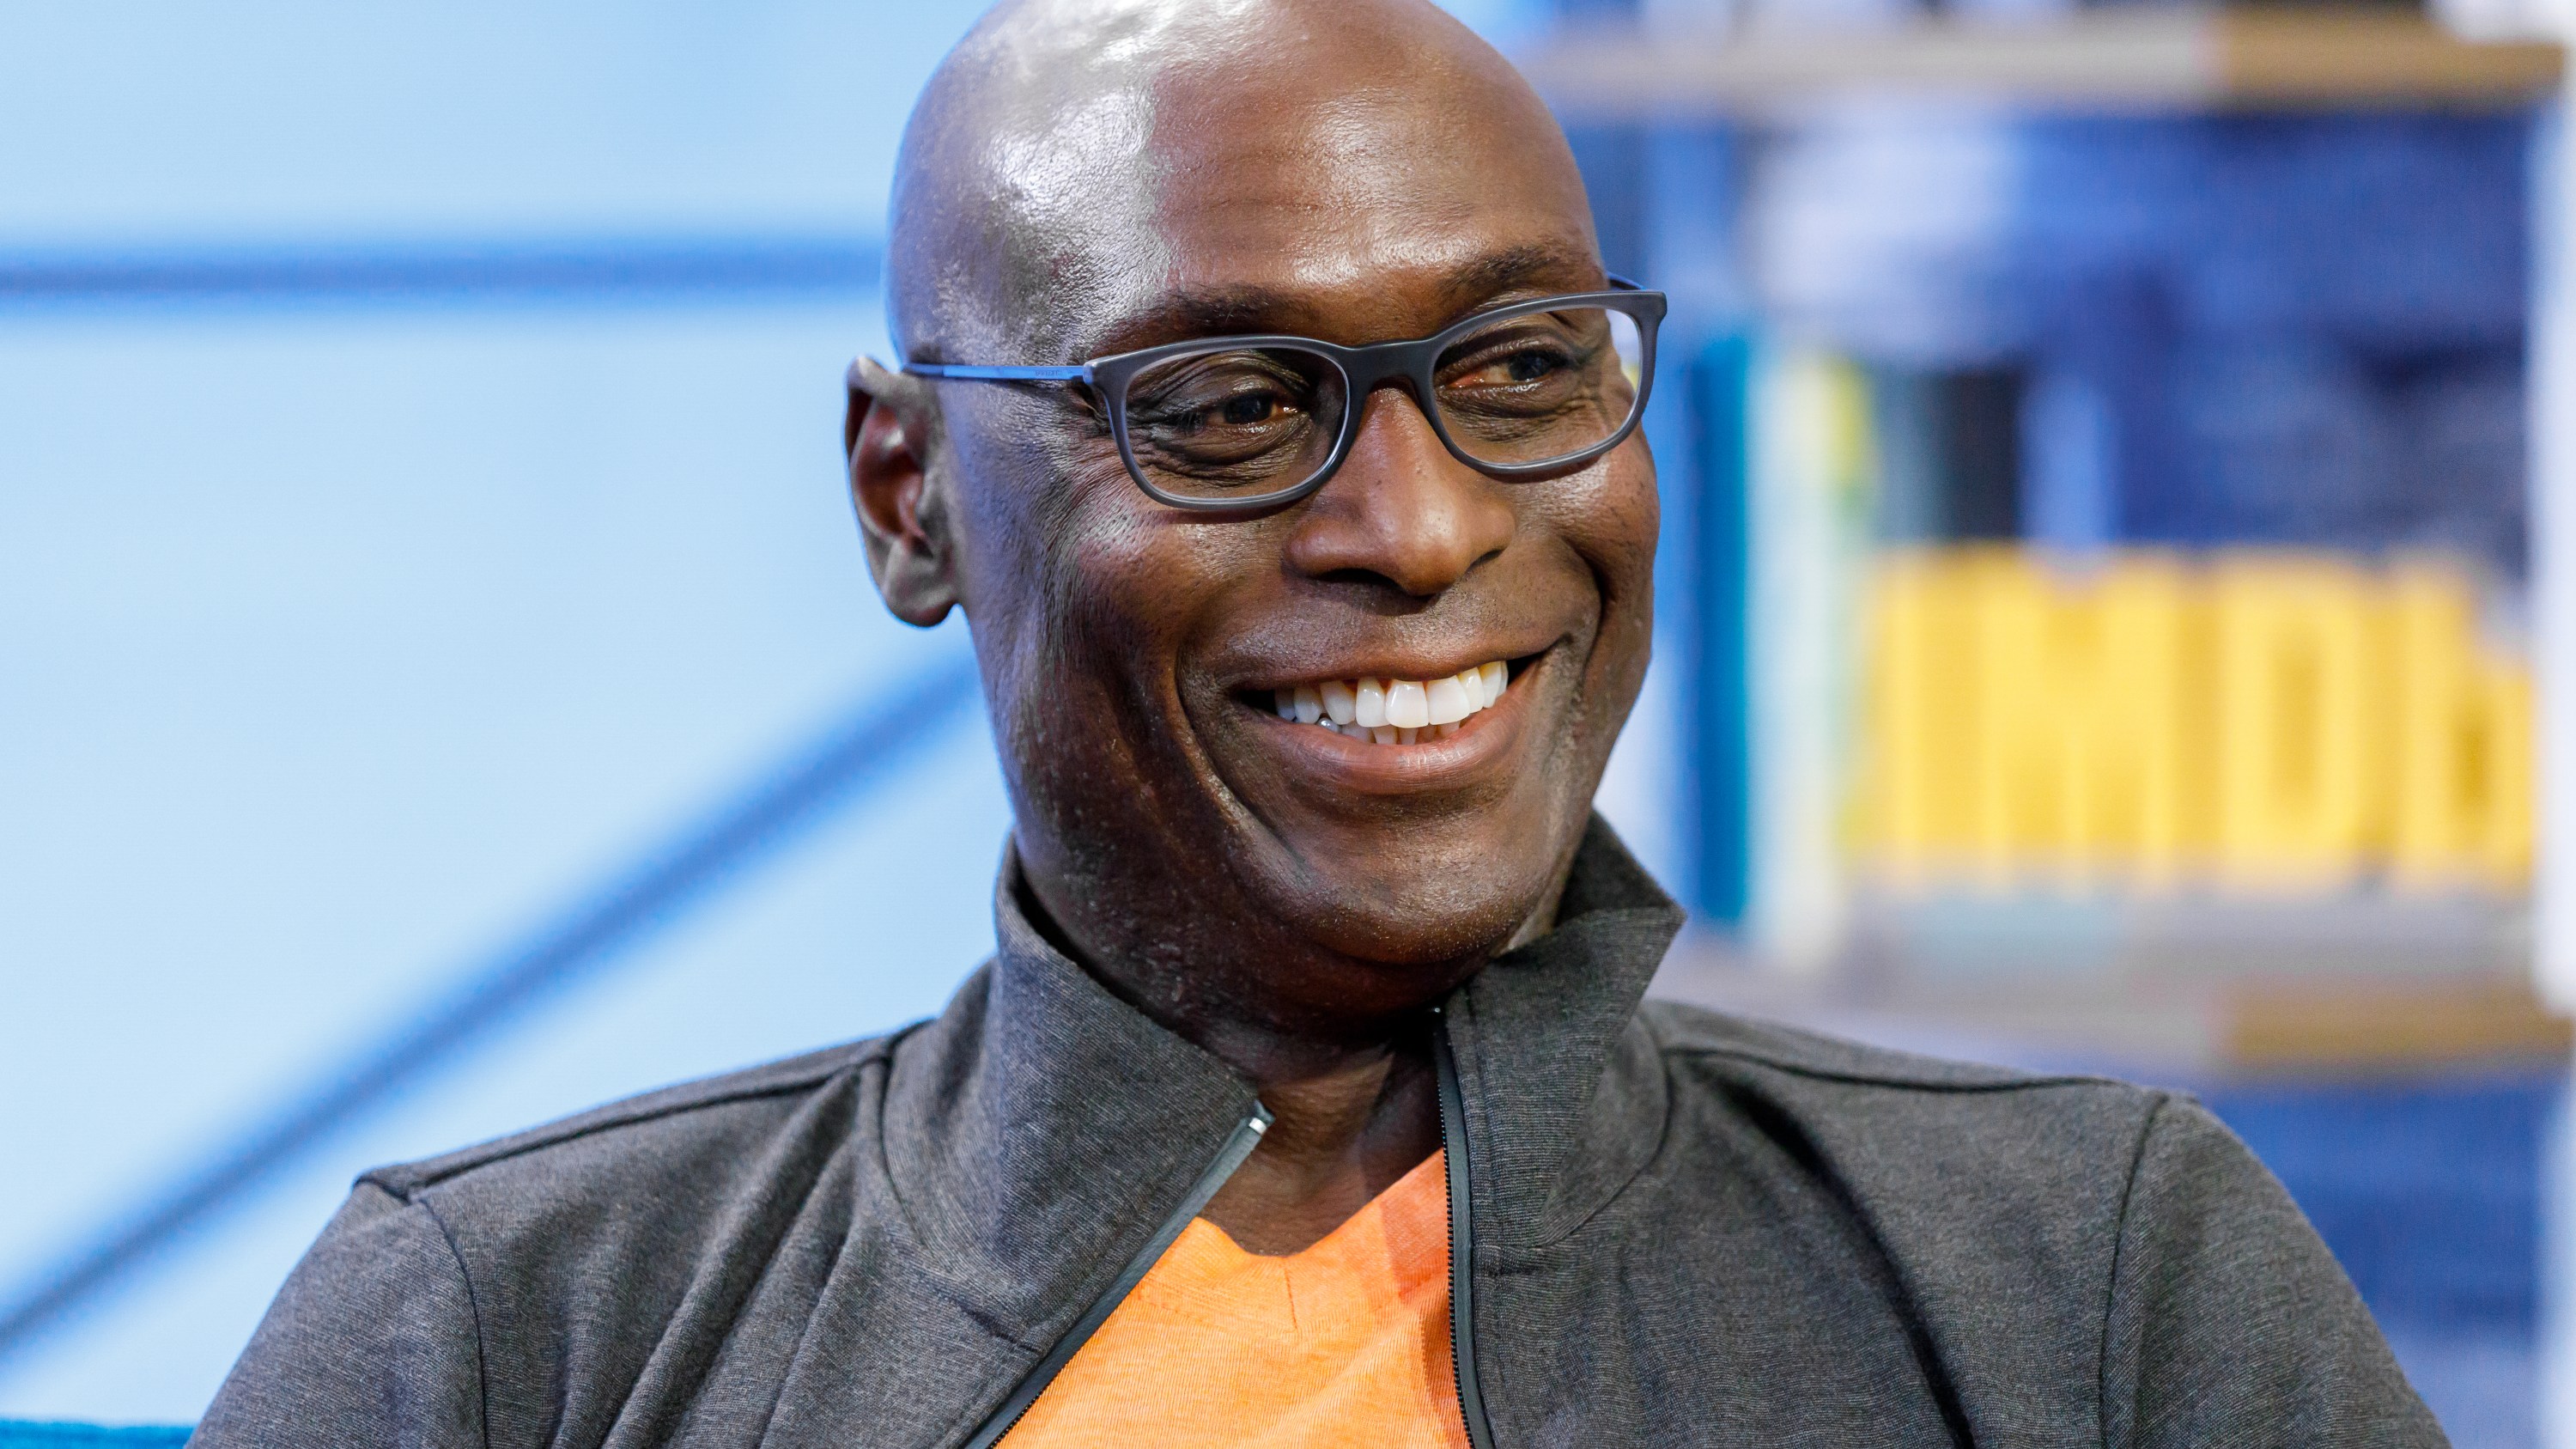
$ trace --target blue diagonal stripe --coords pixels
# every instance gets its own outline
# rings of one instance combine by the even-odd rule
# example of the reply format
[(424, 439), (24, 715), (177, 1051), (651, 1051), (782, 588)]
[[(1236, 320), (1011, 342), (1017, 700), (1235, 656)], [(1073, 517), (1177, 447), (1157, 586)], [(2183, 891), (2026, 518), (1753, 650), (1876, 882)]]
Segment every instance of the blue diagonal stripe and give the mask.
[(425, 1072), (540, 1001), (630, 955), (647, 937), (704, 904), (716, 890), (885, 784), (976, 692), (972, 661), (953, 660), (869, 701), (751, 780), (712, 813), (613, 872), (523, 941), (459, 973), (454, 990), (236, 1134), (226, 1145), (142, 1198), (132, 1212), (94, 1241), (67, 1252), (0, 1295), (0, 1360), (29, 1344), (42, 1329), (130, 1272), (188, 1228), (265, 1182)]

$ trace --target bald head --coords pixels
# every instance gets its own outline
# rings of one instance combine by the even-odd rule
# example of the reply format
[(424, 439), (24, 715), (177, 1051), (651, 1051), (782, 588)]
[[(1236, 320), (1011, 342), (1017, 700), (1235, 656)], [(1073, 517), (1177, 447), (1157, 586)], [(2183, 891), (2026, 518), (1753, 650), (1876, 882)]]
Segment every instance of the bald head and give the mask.
[(1556, 244), (1588, 253), (1594, 247), (1579, 178), (1561, 133), (1539, 97), (1496, 51), (1427, 0), (1004, 0), (949, 55), (914, 109), (899, 161), (889, 259), (890, 320), (898, 348), (914, 361), (1064, 362), (1099, 348), (1119, 324), (1177, 290), (1220, 308), (1231, 280), (1203, 264), (1257, 238), (1270, 255), (1329, 285), (1332, 272), (1473, 263), (1419, 254), (1422, 219), (1503, 187), (1569, 219)]

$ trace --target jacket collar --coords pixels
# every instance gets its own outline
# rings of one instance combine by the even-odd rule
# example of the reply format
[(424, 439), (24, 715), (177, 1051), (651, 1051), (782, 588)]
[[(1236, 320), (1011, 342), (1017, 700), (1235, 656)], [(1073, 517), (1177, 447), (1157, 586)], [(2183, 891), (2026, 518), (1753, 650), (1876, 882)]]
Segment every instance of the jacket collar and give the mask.
[(1482, 1242), (1536, 1246), (1573, 1229), (1640, 1169), (1662, 1132), (1668, 1105), (1660, 1062), (1634, 1014), (1686, 914), (1633, 859), (1608, 825), (1595, 814), (1577, 854), (1553, 931), (1491, 963), (1455, 994), (1443, 1010), (1462, 1084), (1477, 1232)]
[[(940, 1016), (902, 1042), (885, 1088), (886, 1171), (911, 1233), (952, 1289), (1016, 1333), (1039, 1334), (1083, 1304), (1135, 1254), (1257, 1103), (1249, 1085), (1217, 1059), (1123, 1003), (1045, 939), (1022, 907), (1017, 854), (1007, 853), (995, 895), (998, 953)], [(1508, 1239), (1547, 1235), (1587, 1214), (1596, 1199), (1626, 1180), (1662, 1126), (1661, 1076), (1645, 1084), (1619, 1042), (1683, 916), (1596, 816), (1578, 852), (1554, 932), (1491, 963), (1444, 1007), (1465, 1093), (1480, 1233), (1491, 1215)]]

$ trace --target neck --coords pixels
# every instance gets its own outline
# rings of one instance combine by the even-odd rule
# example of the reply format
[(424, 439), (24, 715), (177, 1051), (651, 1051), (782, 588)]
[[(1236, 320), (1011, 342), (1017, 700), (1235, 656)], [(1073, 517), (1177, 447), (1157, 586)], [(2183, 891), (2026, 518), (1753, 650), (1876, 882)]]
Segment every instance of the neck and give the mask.
[(1255, 1081), (1262, 1101), (1275, 1118), (1259, 1146), (1203, 1212), (1248, 1252), (1275, 1256), (1297, 1252), (1319, 1241), (1436, 1150), (1440, 1144), (1435, 1078), (1424, 1034), (1369, 1050), (1348, 1052), (1333, 1064), (1292, 1077)]
[[(1084, 914), (1024, 861), (1022, 909), (1042, 934), (1122, 999), (1224, 1062), (1251, 1083), (1275, 1119), (1260, 1145), (1203, 1212), (1249, 1253), (1294, 1254), (1321, 1239), (1440, 1148), (1440, 1130), (1426, 1003), (1377, 1014), (1365, 1023), (1318, 1023), (1276, 1001), (1234, 1000), (1217, 982), (1276, 982), (1281, 962), (1234, 971), (1196, 950), (1187, 976), (1138, 966), (1162, 953), (1124, 950), (1086, 938)], [(1563, 888), (1562, 876), (1508, 943), (1517, 947), (1551, 929)], [(1484, 964), (1480, 961), (1428, 973), (1440, 997)], [(1171, 933), (1206, 941), (1261, 933), (1193, 931), (1176, 926)]]

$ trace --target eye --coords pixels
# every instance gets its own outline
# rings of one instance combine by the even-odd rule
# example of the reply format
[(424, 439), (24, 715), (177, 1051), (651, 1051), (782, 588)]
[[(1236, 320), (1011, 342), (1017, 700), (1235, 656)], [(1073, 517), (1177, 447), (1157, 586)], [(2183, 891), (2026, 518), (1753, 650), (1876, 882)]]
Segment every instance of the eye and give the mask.
[(1502, 364), (1511, 383), (1522, 384), (1538, 381), (1569, 366), (1571, 360), (1560, 352), (1529, 348), (1525, 348), (1510, 355)]
[(1304, 411), (1297, 398), (1266, 382), (1209, 379), (1205, 391), (1195, 396), (1187, 392), (1159, 400), (1146, 420), (1149, 425), (1176, 439), (1187, 436), (1212, 437), (1222, 434), (1240, 438), (1260, 436), (1290, 424)]
[(1506, 394), (1534, 396), (1544, 393), (1551, 395), (1576, 382), (1586, 367), (1587, 357), (1561, 339), (1545, 336), (1492, 339), (1492, 346), (1455, 359), (1440, 382), (1444, 392), (1455, 394)]
[(1221, 420), (1225, 425), (1240, 427), (1256, 426), (1270, 421), (1286, 410), (1284, 399), (1273, 391), (1237, 393), (1223, 403), (1220, 413)]

